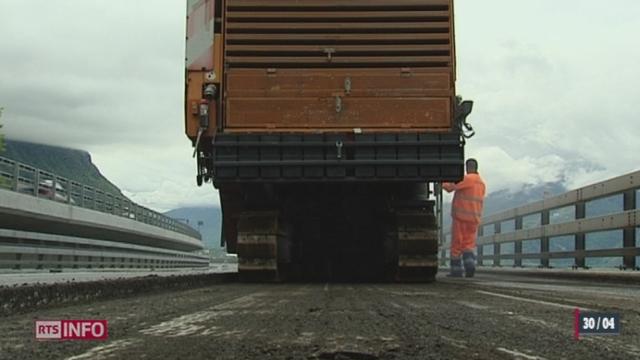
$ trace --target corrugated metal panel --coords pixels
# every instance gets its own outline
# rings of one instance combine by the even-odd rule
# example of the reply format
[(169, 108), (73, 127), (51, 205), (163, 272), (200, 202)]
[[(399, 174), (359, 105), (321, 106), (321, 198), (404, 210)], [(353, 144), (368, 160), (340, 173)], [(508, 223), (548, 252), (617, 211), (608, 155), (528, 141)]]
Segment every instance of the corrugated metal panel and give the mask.
[(407, 73), (392, 69), (378, 69), (374, 70), (360, 69), (311, 69), (307, 70), (287, 69), (280, 70), (271, 75), (265, 75), (264, 70), (248, 70), (232, 71), (228, 76), (227, 96), (232, 97), (318, 97), (333, 95), (340, 95), (345, 96), (345, 78), (351, 81), (350, 97), (450, 97), (451, 78), (449, 74), (428, 69), (420, 69)]
[(451, 128), (452, 102), (454, 94), (454, 67), (451, 0), (279, 0), (269, 1), (247, 0), (226, 0), (225, 6), (226, 126), (227, 130), (258, 129), (279, 129), (309, 131), (314, 129), (381, 128), (446, 130)]
[(449, 0), (424, 0), (372, 1), (343, 0), (313, 1), (267, 1), (227, 0), (226, 5), (226, 61), (229, 67), (257, 68), (318, 67), (400, 67), (404, 66), (446, 68), (452, 67), (452, 56), (450, 6)]

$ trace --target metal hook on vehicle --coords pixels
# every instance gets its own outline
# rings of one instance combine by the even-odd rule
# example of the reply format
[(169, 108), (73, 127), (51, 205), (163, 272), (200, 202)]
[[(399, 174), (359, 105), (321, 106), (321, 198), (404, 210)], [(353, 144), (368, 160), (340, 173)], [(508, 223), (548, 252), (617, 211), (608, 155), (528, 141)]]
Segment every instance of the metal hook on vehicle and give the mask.
[(332, 62), (332, 55), (337, 51), (333, 48), (324, 48), (323, 51), (327, 56), (327, 60), (328, 62)]
[(343, 102), (341, 97), (340, 96), (336, 96), (335, 101), (335, 109), (338, 114), (342, 111), (343, 107)]

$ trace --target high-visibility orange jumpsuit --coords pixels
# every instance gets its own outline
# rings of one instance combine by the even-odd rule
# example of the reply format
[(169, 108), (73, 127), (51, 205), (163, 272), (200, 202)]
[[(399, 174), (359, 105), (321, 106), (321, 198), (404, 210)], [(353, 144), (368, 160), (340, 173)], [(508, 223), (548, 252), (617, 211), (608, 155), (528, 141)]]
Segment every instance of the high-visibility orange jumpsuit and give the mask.
[(455, 191), (452, 206), (452, 218), (453, 216), (452, 229), (451, 259), (459, 259), (464, 252), (473, 252), (476, 246), (478, 227), (481, 222), (482, 211), (486, 188), (485, 184), (481, 177), (476, 173), (470, 173), (464, 176), (463, 181), (456, 184), (448, 183), (443, 183), (443, 189), (449, 192)]

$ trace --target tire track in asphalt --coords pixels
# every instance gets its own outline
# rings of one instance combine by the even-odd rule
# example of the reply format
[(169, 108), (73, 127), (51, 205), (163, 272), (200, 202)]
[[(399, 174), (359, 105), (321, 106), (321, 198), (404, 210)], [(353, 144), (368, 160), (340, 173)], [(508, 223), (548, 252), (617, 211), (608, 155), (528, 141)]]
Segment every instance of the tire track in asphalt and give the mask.
[[(251, 294), (232, 297), (212, 306), (205, 310), (200, 310), (159, 322), (144, 329), (139, 329), (135, 335), (127, 338), (114, 340), (110, 344), (97, 346), (89, 349), (84, 353), (68, 357), (67, 360), (95, 359), (102, 359), (117, 358), (121, 357), (120, 353), (128, 351), (134, 347), (145, 347), (145, 337), (138, 334), (149, 335), (153, 335), (165, 337), (175, 337), (186, 336), (202, 329), (198, 324), (219, 315), (217, 311), (224, 312), (228, 315), (233, 315), (228, 309), (232, 309), (235, 307), (252, 306), (251, 300), (256, 294), (252, 292)], [(245, 291), (252, 291), (246, 288)]]

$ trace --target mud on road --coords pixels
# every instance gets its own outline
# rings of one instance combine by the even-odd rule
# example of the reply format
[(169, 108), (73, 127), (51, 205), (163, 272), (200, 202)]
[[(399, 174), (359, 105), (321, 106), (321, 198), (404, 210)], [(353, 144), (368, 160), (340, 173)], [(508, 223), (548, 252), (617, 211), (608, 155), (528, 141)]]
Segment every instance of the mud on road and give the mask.
[[(0, 359), (320, 359), (571, 359), (640, 358), (640, 288), (562, 280), (510, 278), (494, 275), (481, 275), (473, 280), (440, 278), (435, 284), (217, 284), (197, 289), (166, 292), (57, 308), (2, 318), (0, 325)], [(33, 319), (57, 319), (61, 318), (108, 319), (110, 340), (103, 342), (37, 342), (33, 340)], [(623, 321), (623, 335), (618, 337), (587, 338), (578, 342), (573, 339), (573, 310), (576, 306), (584, 309), (621, 312)]]

